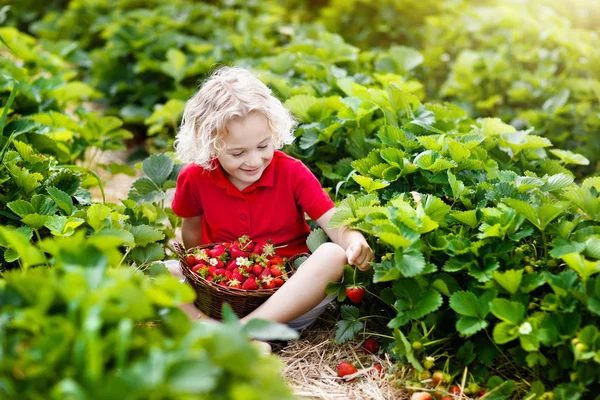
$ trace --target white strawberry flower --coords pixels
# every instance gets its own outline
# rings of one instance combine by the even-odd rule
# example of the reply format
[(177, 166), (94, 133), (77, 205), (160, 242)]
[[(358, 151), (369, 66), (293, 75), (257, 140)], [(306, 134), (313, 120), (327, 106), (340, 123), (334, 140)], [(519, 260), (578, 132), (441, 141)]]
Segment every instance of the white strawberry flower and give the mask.
[(519, 328), (519, 333), (522, 335), (527, 335), (531, 333), (532, 331), (532, 327), (530, 323), (528, 322), (524, 322)]
[(216, 266), (218, 263), (218, 259), (216, 258), (210, 258), (209, 263), (212, 266)]
[(243, 257), (237, 257), (236, 260), (236, 264), (237, 266), (241, 266), (245, 265), (248, 260), (247, 258)]

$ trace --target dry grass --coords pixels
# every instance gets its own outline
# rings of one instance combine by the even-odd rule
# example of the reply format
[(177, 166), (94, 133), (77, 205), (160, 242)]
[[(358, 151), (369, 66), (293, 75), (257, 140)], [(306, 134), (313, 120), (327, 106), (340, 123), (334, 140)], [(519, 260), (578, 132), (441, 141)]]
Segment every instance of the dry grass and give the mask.
[[(280, 356), (286, 365), (282, 375), (299, 398), (308, 399), (390, 399), (401, 400), (410, 398), (409, 392), (405, 389), (396, 387), (386, 379), (373, 376), (373, 364), (380, 364), (386, 372), (393, 366), (390, 358), (382, 358), (377, 355), (367, 353), (360, 348), (361, 342), (352, 342), (342, 345), (334, 344), (336, 318), (339, 311), (329, 310), (313, 326), (303, 331), (300, 339), (280, 346), (274, 345), (274, 353)], [(336, 371), (337, 365), (343, 361), (353, 363), (360, 370), (355, 374), (345, 377), (350, 379), (339, 378)], [(408, 373), (408, 369), (399, 372), (403, 375)]]

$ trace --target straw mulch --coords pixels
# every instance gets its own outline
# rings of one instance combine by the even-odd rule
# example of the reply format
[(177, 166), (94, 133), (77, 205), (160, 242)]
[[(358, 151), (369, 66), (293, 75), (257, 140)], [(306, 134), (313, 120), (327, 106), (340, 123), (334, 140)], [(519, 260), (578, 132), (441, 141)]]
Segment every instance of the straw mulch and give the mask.
[[(308, 399), (387, 399), (402, 400), (411, 398), (409, 392), (405, 389), (396, 387), (384, 378), (374, 377), (373, 364), (380, 364), (387, 372), (392, 366), (392, 361), (384, 355), (369, 354), (362, 350), (360, 341), (339, 345), (334, 342), (335, 334), (335, 323), (340, 311), (331, 305), (327, 312), (312, 326), (302, 332), (299, 340), (273, 346), (273, 352), (279, 356), (286, 365), (283, 375), (288, 384), (299, 398)], [(353, 378), (347, 381), (343, 378), (338, 378), (336, 370), (338, 364), (344, 361), (350, 362), (358, 367), (358, 373), (344, 378)], [(402, 374), (408, 374), (408, 368)]]

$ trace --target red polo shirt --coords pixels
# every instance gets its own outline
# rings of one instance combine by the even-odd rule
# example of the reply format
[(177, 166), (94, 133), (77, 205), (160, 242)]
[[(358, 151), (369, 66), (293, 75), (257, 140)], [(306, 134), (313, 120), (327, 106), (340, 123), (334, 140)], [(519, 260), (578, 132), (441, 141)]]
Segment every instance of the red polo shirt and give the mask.
[(264, 171), (259, 180), (241, 191), (230, 182), (217, 160), (215, 170), (207, 170), (195, 164), (186, 165), (180, 172), (172, 205), (175, 214), (184, 218), (202, 216), (202, 244), (232, 241), (246, 234), (255, 241), (271, 239), (277, 246), (287, 244), (284, 248), (278, 249), (279, 254), (288, 257), (301, 252), (307, 252), (306, 239), (310, 231), (304, 213), (315, 221), (335, 205), (310, 170), (300, 161), (291, 157), (280, 151), (275, 151), (273, 159)]

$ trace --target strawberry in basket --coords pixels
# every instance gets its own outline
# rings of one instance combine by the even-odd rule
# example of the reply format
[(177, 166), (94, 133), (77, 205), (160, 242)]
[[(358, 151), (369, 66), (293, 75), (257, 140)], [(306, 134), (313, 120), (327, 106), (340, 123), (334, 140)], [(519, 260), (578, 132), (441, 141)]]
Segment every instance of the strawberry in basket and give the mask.
[(242, 236), (237, 241), (216, 244), (210, 248), (196, 249), (186, 254), (185, 260), (192, 271), (208, 281), (211, 281), (221, 286), (225, 286), (236, 289), (249, 290), (259, 290), (274, 289), (283, 285), (288, 278), (288, 272), (285, 268), (286, 259), (276, 254), (277, 247), (269, 240), (262, 242), (253, 242), (248, 236)]

